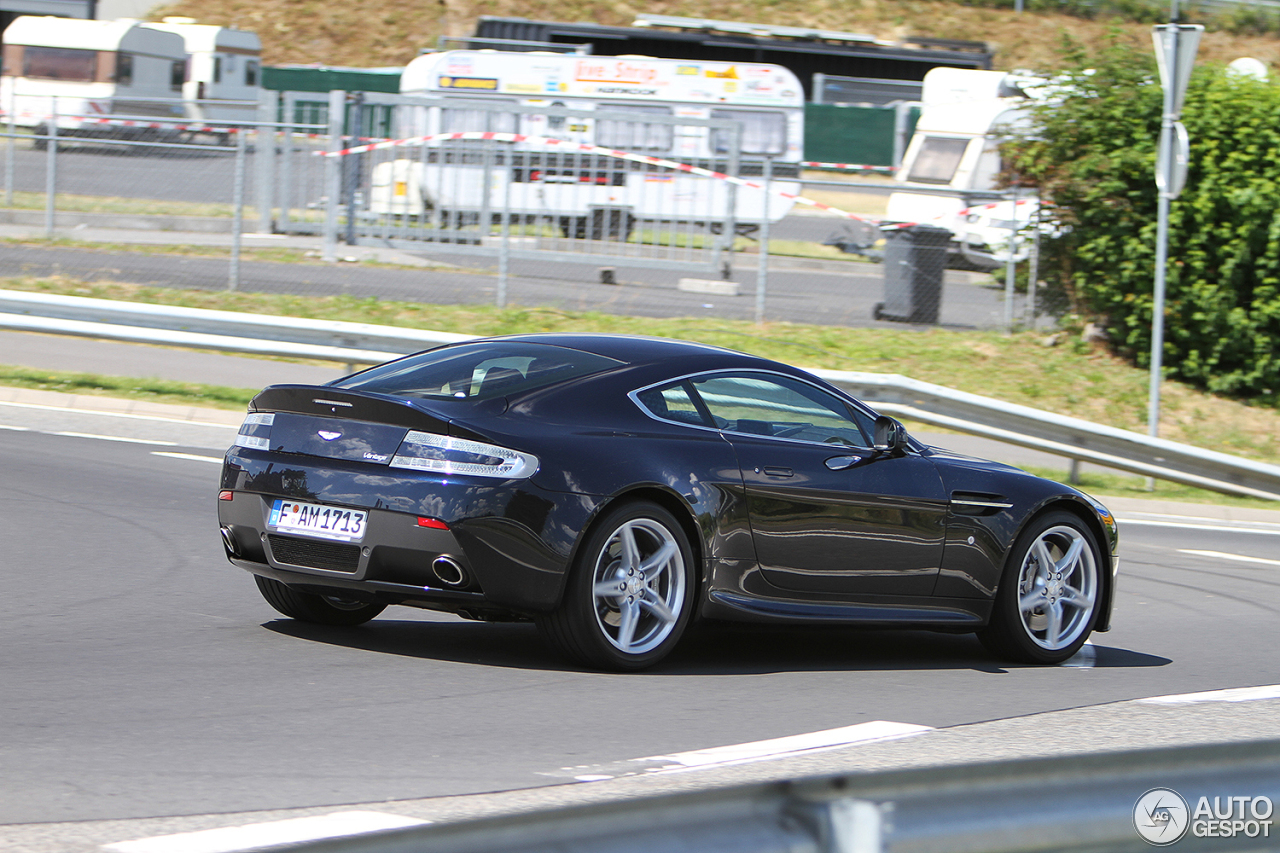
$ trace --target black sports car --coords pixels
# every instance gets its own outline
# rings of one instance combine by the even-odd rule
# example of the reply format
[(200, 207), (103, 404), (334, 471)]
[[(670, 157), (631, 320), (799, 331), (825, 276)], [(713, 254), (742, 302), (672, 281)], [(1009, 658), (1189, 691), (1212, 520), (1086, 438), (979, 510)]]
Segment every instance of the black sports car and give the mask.
[(560, 334), (492, 338), (454, 344), (405, 357), (320, 386), (272, 385), (257, 395), (224, 464), (217, 510), (229, 560), (252, 573), (266, 601), (291, 618), (332, 625), (362, 624), (393, 603), (446, 611), (481, 620), (534, 619), (554, 646), (580, 663), (621, 670), (646, 668), (670, 652), (692, 619), (766, 623), (903, 626), (976, 633), (993, 653), (1018, 661), (1055, 664), (1075, 654), (1091, 632), (1108, 630), (1115, 582), (1117, 529), (1106, 507), (1079, 491), (1005, 465), (958, 455), (916, 442), (894, 421), (798, 368), (725, 349), (656, 338)]

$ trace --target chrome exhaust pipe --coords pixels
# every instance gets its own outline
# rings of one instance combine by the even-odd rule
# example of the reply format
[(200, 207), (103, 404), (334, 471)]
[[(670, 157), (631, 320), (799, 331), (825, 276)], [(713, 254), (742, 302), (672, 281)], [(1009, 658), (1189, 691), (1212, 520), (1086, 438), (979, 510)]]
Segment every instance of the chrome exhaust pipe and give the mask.
[(225, 525), (220, 527), (220, 532), (226, 551), (233, 557), (241, 557), (241, 548), (231, 528)]
[(452, 557), (443, 555), (436, 558), (431, 565), (432, 574), (442, 583), (451, 587), (460, 587), (468, 583), (469, 577), (465, 569)]

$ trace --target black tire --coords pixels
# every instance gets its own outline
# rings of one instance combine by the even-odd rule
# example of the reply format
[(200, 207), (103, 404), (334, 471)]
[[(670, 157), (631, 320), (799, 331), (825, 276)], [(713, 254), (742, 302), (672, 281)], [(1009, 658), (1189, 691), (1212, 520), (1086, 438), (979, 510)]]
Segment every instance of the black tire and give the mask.
[(673, 650), (688, 624), (693, 611), (697, 584), (691, 547), (681, 525), (669, 511), (651, 502), (626, 503), (606, 513), (588, 534), (571, 569), (560, 608), (537, 621), (547, 640), (566, 657), (587, 666), (616, 671), (636, 671), (652, 666)]
[(363, 602), (336, 596), (325, 596), (297, 591), (274, 579), (256, 575), (254, 579), (262, 596), (271, 606), (284, 615), (300, 621), (331, 626), (352, 626), (362, 624), (376, 617), (385, 609), (385, 605)]
[(1075, 655), (1087, 640), (1096, 621), (1107, 573), (1105, 557), (1092, 531), (1077, 515), (1057, 510), (1034, 520), (1020, 535), (1009, 553), (989, 625), (977, 633), (984, 646), (999, 658), (1031, 664), (1058, 664)]
[(872, 315), (873, 319), (879, 321), (885, 319), (884, 310), (884, 302), (878, 302), (873, 305)]

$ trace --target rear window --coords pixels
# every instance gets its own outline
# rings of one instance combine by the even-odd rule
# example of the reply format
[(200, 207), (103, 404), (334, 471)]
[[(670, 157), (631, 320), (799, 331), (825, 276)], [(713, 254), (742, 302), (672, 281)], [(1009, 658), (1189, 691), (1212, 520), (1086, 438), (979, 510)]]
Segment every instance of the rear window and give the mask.
[(614, 359), (558, 346), (512, 342), (483, 342), (441, 348), (376, 367), (331, 383), (335, 387), (432, 399), (483, 400), (530, 391), (565, 380), (597, 373), (624, 364)]

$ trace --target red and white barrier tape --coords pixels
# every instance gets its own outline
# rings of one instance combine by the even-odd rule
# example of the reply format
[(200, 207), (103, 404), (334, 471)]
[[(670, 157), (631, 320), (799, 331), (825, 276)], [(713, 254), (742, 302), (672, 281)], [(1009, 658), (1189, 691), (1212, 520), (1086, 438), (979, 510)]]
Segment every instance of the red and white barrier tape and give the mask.
[[(967, 216), (978, 212), (991, 210), (1009, 202), (999, 201), (968, 207), (951, 214), (945, 214), (926, 220), (915, 222), (901, 222), (881, 226), (882, 230), (899, 230), (919, 225), (932, 223), (951, 217)], [(1021, 199), (1014, 202), (1015, 207), (1037, 203), (1035, 199)]]
[[(453, 132), (391, 140), (329, 152), (315, 152), (321, 156), (337, 157), (397, 147), (417, 146), (436, 141), (460, 140), (477, 141), (494, 141), (545, 145), (671, 169), (689, 174), (712, 178), (748, 188), (764, 190), (764, 185), (746, 179), (672, 160), (547, 137), (531, 136), (506, 132)], [(791, 193), (775, 191), (775, 195), (847, 218), (876, 224), (876, 219), (849, 212)]]

